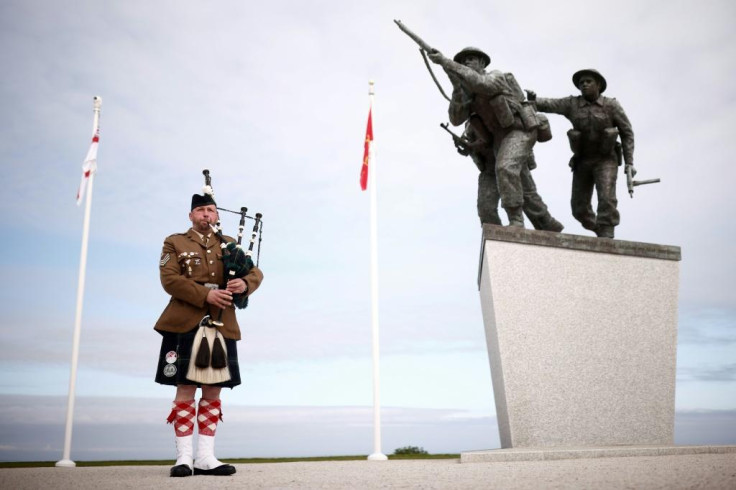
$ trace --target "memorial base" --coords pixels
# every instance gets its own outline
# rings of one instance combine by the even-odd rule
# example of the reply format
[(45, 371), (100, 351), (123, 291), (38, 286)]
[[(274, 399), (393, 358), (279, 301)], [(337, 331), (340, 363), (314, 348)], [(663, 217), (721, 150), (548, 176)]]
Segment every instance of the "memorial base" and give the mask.
[(613, 446), (672, 446), (674, 437), (674, 409), (680, 248), (676, 247), (529, 230), (484, 224), (479, 277), (479, 285), (501, 444), (502, 448), (606, 447)]
[(495, 462), (534, 461), (544, 461), (570, 459), (623, 457), (642, 457), (705, 454), (717, 454), (736, 453), (736, 446), (620, 446), (618, 447), (567, 447), (545, 448), (502, 449), (462, 452), (461, 457), (461, 463)]

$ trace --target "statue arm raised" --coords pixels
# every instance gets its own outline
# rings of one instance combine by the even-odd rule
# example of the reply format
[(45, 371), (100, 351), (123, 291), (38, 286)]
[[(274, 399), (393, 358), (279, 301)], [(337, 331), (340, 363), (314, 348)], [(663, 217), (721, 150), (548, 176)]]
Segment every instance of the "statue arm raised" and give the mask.
[(532, 102), (536, 107), (537, 111), (547, 113), (554, 113), (562, 115), (569, 118), (570, 116), (572, 104), (572, 97), (558, 98), (542, 98), (536, 97)]
[(510, 95), (511, 91), (502, 72), (496, 70), (486, 73), (482, 72), (478, 72), (470, 68), (444, 56), (441, 52), (436, 50), (428, 54), (428, 58), (433, 62), (442, 66), (453, 83), (461, 85), (467, 92), (493, 97), (497, 95), (504, 94)]

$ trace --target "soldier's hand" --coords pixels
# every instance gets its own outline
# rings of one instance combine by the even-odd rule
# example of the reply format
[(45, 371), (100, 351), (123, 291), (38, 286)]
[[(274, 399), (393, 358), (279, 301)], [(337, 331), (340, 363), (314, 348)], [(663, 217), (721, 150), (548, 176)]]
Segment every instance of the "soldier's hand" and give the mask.
[(232, 294), (230, 291), (217, 289), (218, 290), (210, 290), (207, 295), (206, 301), (210, 304), (217, 307), (221, 308), (225, 308), (229, 307), (232, 303)]
[(525, 90), (525, 91), (527, 95), (527, 100), (530, 101), (536, 101), (537, 96), (535, 92), (531, 90)]
[(230, 279), (227, 284), (226, 290), (234, 294), (244, 294), (247, 290), (247, 285), (245, 281), (239, 277), (235, 279)]
[(444, 57), (441, 52), (435, 49), (432, 50), (427, 52), (427, 56), (433, 63), (440, 64), (444, 58)]
[(633, 164), (631, 165), (625, 165), (625, 169), (624, 169), (626, 173), (628, 172), (628, 168), (631, 168), (631, 174), (632, 178), (636, 176), (637, 172), (637, 171), (633, 165)]

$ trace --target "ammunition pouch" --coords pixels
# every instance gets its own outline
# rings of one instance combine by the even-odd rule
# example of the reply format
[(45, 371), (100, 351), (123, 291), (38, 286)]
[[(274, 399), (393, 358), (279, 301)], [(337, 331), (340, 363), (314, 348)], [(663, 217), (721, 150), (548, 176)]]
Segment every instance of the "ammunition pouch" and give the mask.
[(618, 167), (619, 166), (621, 166), (623, 161), (622, 146), (620, 142), (616, 142), (614, 148), (616, 154)]
[(601, 132), (601, 136), (599, 149), (602, 156), (607, 156), (613, 151), (618, 139), (619, 133), (618, 128), (606, 128)]
[(548, 141), (552, 139), (552, 135), (551, 128), (548, 118), (543, 114), (537, 112), (536, 117), (539, 123), (538, 131), (537, 136), (537, 141), (541, 143)]
[(501, 127), (504, 128), (508, 128), (514, 124), (514, 114), (509, 105), (507, 99), (507, 95), (501, 94), (490, 99), (489, 104)]
[(519, 114), (523, 125), (526, 130), (530, 131), (536, 129), (540, 126), (539, 120), (533, 105), (528, 102), (522, 102), (519, 110)]
[(568, 138), (571, 150), (574, 155), (580, 154), (582, 147), (581, 143), (582, 137), (582, 133), (579, 131), (574, 129), (570, 129), (567, 133)]

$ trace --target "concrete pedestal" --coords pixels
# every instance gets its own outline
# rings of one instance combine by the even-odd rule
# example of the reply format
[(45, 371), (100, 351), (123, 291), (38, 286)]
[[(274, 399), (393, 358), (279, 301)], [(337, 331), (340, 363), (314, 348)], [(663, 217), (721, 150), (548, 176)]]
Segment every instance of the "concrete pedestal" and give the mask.
[(598, 447), (673, 444), (679, 271), (680, 249), (676, 247), (484, 225), (479, 278), (479, 285), (502, 448)]

